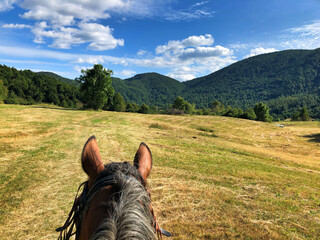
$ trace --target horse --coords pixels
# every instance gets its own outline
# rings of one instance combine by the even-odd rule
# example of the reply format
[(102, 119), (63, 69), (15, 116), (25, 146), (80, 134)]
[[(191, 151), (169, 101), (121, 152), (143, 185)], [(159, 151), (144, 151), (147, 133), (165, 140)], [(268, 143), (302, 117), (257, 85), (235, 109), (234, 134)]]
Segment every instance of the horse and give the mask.
[[(58, 240), (66, 240), (75, 235), (75, 240), (130, 239), (162, 239), (162, 234), (166, 236), (172, 236), (171, 234), (160, 227), (156, 219), (151, 201), (151, 197), (147, 187), (147, 180), (152, 168), (152, 155), (148, 146), (142, 142), (139, 147), (135, 155), (132, 165), (128, 162), (111, 163), (104, 165), (102, 161), (97, 142), (95, 136), (91, 136), (84, 145), (81, 156), (81, 162), (83, 170), (88, 176), (88, 180), (84, 182), (80, 185), (76, 194), (73, 206), (66, 221), (62, 227), (55, 229), (60, 233)], [(82, 194), (78, 194), (82, 188)]]

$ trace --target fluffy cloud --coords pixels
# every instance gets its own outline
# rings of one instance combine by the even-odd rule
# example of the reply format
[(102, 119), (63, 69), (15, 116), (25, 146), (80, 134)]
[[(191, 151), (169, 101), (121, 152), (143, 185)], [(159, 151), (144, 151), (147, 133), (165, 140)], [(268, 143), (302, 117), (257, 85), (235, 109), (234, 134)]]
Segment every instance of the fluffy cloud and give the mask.
[(250, 54), (247, 55), (243, 58), (246, 58), (262, 54), (274, 52), (278, 51), (277, 49), (273, 48), (269, 48), (257, 47), (259, 48), (252, 49), (250, 50)]
[(203, 35), (197, 36), (191, 36), (187, 38), (182, 40), (183, 41), (175, 40), (170, 41), (165, 45), (161, 45), (156, 48), (156, 53), (159, 54), (169, 52), (176, 52), (187, 47), (209, 46), (211, 46), (214, 42), (212, 35), (208, 34), (207, 34), (204, 37)]
[(73, 25), (76, 19), (87, 20), (104, 19), (110, 16), (107, 12), (117, 8), (125, 8), (129, 6), (129, 1), (117, 0), (107, 0), (109, 1), (101, 0), (92, 1), (84, 0), (54, 0), (56, 1), (48, 0), (23, 0), (20, 5), (23, 8), (28, 10), (21, 16), (27, 19), (31, 19), (41, 21), (46, 21), (55, 26), (60, 26)]
[[(177, 20), (182, 19), (184, 20), (198, 18), (205, 16), (211, 16), (212, 12), (208, 10), (205, 6), (208, 2), (200, 2), (191, 6), (187, 9), (177, 10), (171, 8), (172, 4), (172, 0), (163, 0), (159, 1), (153, 0), (97, 0), (93, 1), (87, 0), (18, 0), (5, 0), (0, 3), (0, 11), (11, 8), (13, 3), (17, 4), (26, 11), (20, 15), (23, 18), (36, 21), (32, 32), (35, 36), (34, 42), (41, 44), (49, 44), (49, 46), (55, 48), (68, 49), (75, 45), (87, 43), (89, 49), (99, 51), (112, 49), (124, 45), (124, 40), (115, 38), (112, 32), (112, 28), (97, 23), (98, 20), (110, 18), (111, 15), (132, 16), (151, 18), (160, 16), (165, 19)], [(184, 46), (188, 45), (191, 47), (199, 46), (199, 42), (206, 45), (205, 41), (209, 41), (208, 45), (214, 39), (209, 35), (197, 37), (193, 36), (181, 43)], [(9, 24), (5, 27), (18, 28), (29, 28), (31, 27), (14, 24)]]
[(170, 41), (165, 45), (161, 45), (157, 47), (155, 51), (157, 55), (161, 55), (171, 59), (176, 58), (182, 61), (192, 60), (193, 59), (197, 60), (205, 58), (217, 57), (221, 57), (225, 56), (232, 55), (232, 51), (229, 49), (218, 45), (213, 47), (210, 45), (213, 45), (214, 41), (213, 37), (209, 34), (197, 36), (191, 36), (187, 38), (180, 41), (178, 40), (174, 41)]
[(215, 71), (225, 66), (235, 62), (232, 50), (219, 45), (215, 46), (212, 46), (214, 42), (212, 35), (206, 34), (207, 35), (191, 36), (182, 40), (169, 41), (167, 44), (158, 46), (155, 51), (158, 57), (154, 58), (152, 62), (157, 65), (162, 65), (173, 69), (168, 74), (168, 76), (184, 81), (192, 79), (199, 75), (210, 73), (209, 71)]
[(78, 28), (66, 27), (61, 27), (57, 29), (51, 29), (46, 22), (41, 22), (36, 25), (32, 31), (35, 36), (35, 43), (45, 43), (45, 38), (50, 38), (53, 40), (50, 46), (55, 48), (68, 49), (72, 46), (85, 43), (90, 43), (88, 46), (89, 49), (98, 51), (112, 49), (124, 45), (124, 39), (115, 39), (112, 34), (112, 29), (108, 26), (104, 26), (100, 24), (94, 23), (84, 23), (82, 22), (78, 24)]
[[(97, 0), (93, 1), (87, 0), (21, 0), (19, 6), (27, 10), (22, 16), (22, 17), (39, 21), (46, 21), (56, 26), (60, 26), (73, 25), (77, 19), (86, 20), (92, 20), (109, 18), (111, 14), (118, 14), (131, 16), (148, 17), (158, 17), (160, 16), (168, 20), (185, 20), (198, 18), (212, 16), (213, 12), (203, 6), (209, 2), (202, 2), (198, 4), (195, 4), (185, 9), (176, 10), (171, 8), (172, 0), (147, 0), (143, 1), (139, 0)], [(15, 0), (5, 0), (3, 8), (8, 8)]]
[[(48, 43), (50, 47), (64, 49), (68, 49), (75, 45), (88, 43), (88, 49), (99, 51), (113, 49), (124, 44), (124, 39), (116, 39), (113, 35), (113, 29), (108, 26), (101, 25), (95, 22), (96, 20), (110, 18), (109, 11), (122, 11), (131, 5), (133, 1), (125, 0), (98, 0), (94, 1), (82, 0), (22, 0), (17, 2), (21, 8), (27, 10), (20, 17), (37, 21), (32, 29), (32, 33), (35, 35), (34, 42), (41, 44)], [(5, 24), (1, 27), (12, 28), (31, 28), (31, 25), (15, 24)], [(0, 9), (8, 9), (15, 1), (6, 0), (0, 3)]]
[(0, 2), (0, 12), (3, 11), (5, 11), (11, 9), (13, 4), (17, 1), (15, 0), (3, 0), (1, 1)]
[(186, 49), (179, 54), (179, 58), (182, 60), (193, 59), (198, 59), (210, 57), (216, 57), (230, 55), (232, 54), (232, 51), (219, 45), (215, 47), (204, 47), (190, 48)]

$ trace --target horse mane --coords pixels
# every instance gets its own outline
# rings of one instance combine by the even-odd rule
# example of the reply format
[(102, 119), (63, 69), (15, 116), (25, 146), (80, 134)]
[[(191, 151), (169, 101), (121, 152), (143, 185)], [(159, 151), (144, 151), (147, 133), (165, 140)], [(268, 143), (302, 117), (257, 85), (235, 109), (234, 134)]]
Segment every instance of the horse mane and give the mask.
[[(122, 163), (112, 163), (105, 165), (105, 169), (101, 172), (96, 181), (98, 181), (105, 176), (113, 175), (115, 180), (112, 186), (114, 190), (114, 193), (110, 202), (104, 203), (109, 212), (109, 217), (102, 220), (100, 225), (90, 238), (90, 240), (100, 240), (104, 239), (108, 240), (123, 239), (156, 239), (153, 223), (153, 217), (149, 207), (151, 202), (150, 197), (145, 188), (146, 184), (137, 169), (127, 162)], [(90, 199), (88, 199), (90, 206)]]

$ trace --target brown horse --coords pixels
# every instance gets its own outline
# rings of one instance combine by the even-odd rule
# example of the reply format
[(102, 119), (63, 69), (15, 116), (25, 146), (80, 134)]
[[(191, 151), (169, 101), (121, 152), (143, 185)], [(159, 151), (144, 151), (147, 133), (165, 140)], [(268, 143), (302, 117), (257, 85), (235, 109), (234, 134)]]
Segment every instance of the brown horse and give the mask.
[[(147, 178), (150, 173), (152, 166), (152, 156), (147, 144), (141, 143), (137, 151), (133, 162), (133, 166), (127, 162), (103, 165), (96, 140), (94, 136), (91, 136), (84, 146), (81, 157), (82, 167), (89, 177), (88, 181), (81, 184), (75, 199), (74, 204), (64, 225), (56, 230), (61, 232), (58, 239), (68, 239), (75, 234), (75, 240), (96, 239), (149, 239), (162, 238), (162, 234), (167, 236), (171, 236), (171, 234), (160, 228), (156, 220), (151, 202), (150, 195), (146, 188)], [(79, 190), (83, 188), (82, 193), (78, 196)], [(75, 226), (75, 231), (72, 230)]]

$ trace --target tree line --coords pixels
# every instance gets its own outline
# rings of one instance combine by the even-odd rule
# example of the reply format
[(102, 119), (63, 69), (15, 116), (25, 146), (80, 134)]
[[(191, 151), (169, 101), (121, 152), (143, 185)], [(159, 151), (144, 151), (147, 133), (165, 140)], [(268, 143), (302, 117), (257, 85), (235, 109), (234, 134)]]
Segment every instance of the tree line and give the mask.
[[(251, 107), (244, 110), (240, 108), (234, 108), (225, 105), (217, 100), (213, 101), (208, 108), (196, 109), (195, 104), (190, 103), (179, 96), (174, 99), (173, 103), (166, 108), (159, 108), (155, 106), (149, 106), (144, 103), (139, 105), (135, 103), (126, 101), (120, 93), (115, 91), (112, 85), (111, 75), (113, 74), (112, 70), (106, 69), (101, 64), (95, 64), (92, 69), (82, 70), (80, 77), (75, 80), (80, 84), (80, 88), (57, 80), (47, 75), (34, 73), (28, 70), (22, 71), (0, 65), (0, 102), (12, 104), (33, 104), (43, 102), (65, 107), (124, 112), (132, 112), (148, 114), (154, 114), (158, 113), (165, 114), (186, 114), (209, 115), (216, 115), (248, 119), (252, 120), (270, 122), (274, 120), (278, 120), (275, 116), (271, 116), (269, 112), (270, 108), (264, 103), (260, 102)], [(292, 120), (299, 121), (305, 121), (310, 120), (309, 114), (307, 108), (303, 107), (298, 109), (291, 117)]]
[(59, 81), (54, 78), (41, 74), (35, 73), (29, 70), (19, 71), (17, 69), (8, 67), (4, 65), (0, 65), (0, 101), (9, 104), (25, 104), (48, 103), (63, 107), (78, 107), (81, 105), (79, 93), (79, 89), (76, 87), (66, 83)]

